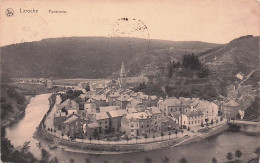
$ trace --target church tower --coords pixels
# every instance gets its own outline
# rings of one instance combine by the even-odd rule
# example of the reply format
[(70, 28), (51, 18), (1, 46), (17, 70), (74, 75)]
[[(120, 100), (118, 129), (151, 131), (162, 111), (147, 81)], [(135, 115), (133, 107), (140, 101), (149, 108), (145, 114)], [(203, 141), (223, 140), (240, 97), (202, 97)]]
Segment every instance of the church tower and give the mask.
[(120, 86), (121, 88), (125, 88), (126, 86), (126, 73), (124, 63), (122, 62), (120, 73), (120, 77), (119, 80)]

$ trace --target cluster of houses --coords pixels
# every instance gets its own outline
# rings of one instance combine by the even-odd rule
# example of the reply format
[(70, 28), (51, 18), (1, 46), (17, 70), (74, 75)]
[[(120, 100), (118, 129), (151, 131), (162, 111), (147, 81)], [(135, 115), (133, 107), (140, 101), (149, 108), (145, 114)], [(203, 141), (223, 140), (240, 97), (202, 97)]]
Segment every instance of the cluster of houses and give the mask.
[(241, 86), (230, 85), (227, 89), (227, 97), (220, 102), (219, 104), (221, 107), (221, 109), (223, 116), (224, 117), (228, 119), (243, 119), (245, 114), (245, 110), (249, 107), (257, 94), (257, 92), (253, 90), (251, 85), (247, 85)]
[[(135, 92), (130, 89), (132, 87), (147, 82), (145, 78), (141, 77), (126, 77), (126, 74), (123, 62), (120, 71), (120, 76), (117, 83), (103, 83), (88, 85), (81, 82), (76, 90), (82, 90), (82, 94), (78, 97), (82, 100), (75, 100), (67, 99), (57, 106), (57, 109), (54, 118), (54, 125), (59, 130), (70, 137), (102, 139), (107, 135), (124, 135), (128, 137), (135, 137), (152, 133), (181, 128), (192, 128), (201, 126), (205, 124), (214, 123), (218, 122), (221, 116), (229, 118), (233, 115), (234, 109), (242, 118), (244, 113), (239, 104), (231, 98), (227, 101), (215, 101), (211, 102), (197, 98), (186, 98), (182, 97), (178, 98), (172, 97), (161, 98), (154, 95), (147, 95), (142, 92)], [(250, 97), (244, 95), (251, 89), (242, 87), (238, 91), (245, 97)], [(228, 97), (234, 96), (234, 91), (231, 87), (228, 93)], [(88, 92), (83, 88), (90, 86), (90, 90)], [(246, 98), (242, 98), (239, 100), (246, 100)]]
[(199, 126), (203, 123), (204, 124), (210, 123), (211, 121), (216, 122), (218, 119), (219, 106), (217, 104), (196, 98), (185, 98), (181, 97), (177, 99), (173, 97), (164, 99), (155, 96), (147, 95), (142, 92), (135, 92), (129, 89), (120, 88), (115, 91), (106, 91), (102, 94), (95, 94), (86, 101), (79, 103), (71, 99), (67, 99), (56, 107), (57, 109), (54, 118), (54, 124), (56, 128), (62, 131), (62, 133), (72, 137), (102, 138), (106, 135), (111, 135), (124, 134), (129, 137), (134, 137), (152, 133), (165, 131), (179, 128), (180, 127), (185, 128)]

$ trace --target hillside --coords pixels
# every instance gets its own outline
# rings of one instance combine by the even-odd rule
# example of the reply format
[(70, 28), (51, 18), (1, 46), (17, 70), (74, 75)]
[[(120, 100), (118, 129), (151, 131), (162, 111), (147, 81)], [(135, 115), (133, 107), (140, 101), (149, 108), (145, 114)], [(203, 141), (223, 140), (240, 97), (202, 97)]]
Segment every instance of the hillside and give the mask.
[(3, 73), (7, 73), (11, 77), (42, 77), (65, 78), (104, 78), (118, 71), (123, 60), (130, 75), (138, 75), (145, 66), (146, 65), (151, 63), (158, 64), (163, 64), (168, 62), (170, 58), (175, 59), (181, 59), (182, 54), (197, 53), (217, 47), (220, 45), (195, 41), (191, 42), (179, 42), (156, 40), (149, 40), (133, 38), (117, 38), (95, 37), (72, 37), (68, 38), (61, 38), (45, 39), (37, 42), (23, 43), (2, 47), (1, 51), (2, 67)]
[[(243, 36), (239, 38), (235, 39), (231, 41), (227, 44), (221, 47), (212, 50), (208, 50), (208, 52), (198, 53), (199, 59), (207, 65), (211, 72), (210, 79), (216, 86), (220, 86), (218, 89), (224, 89), (220, 87), (229, 85), (235, 82), (239, 82), (235, 75), (240, 72), (246, 75), (248, 75), (250, 72), (259, 68), (259, 36), (255, 37), (250, 35), (247, 36)], [(259, 73), (254, 73), (250, 78), (245, 84), (249, 84), (256, 85), (256, 81), (260, 81)]]

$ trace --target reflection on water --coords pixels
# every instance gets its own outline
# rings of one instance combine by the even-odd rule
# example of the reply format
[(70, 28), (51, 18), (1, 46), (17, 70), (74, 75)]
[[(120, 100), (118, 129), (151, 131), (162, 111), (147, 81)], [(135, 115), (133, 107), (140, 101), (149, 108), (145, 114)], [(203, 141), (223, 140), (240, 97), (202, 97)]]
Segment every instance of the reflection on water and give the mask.
[(30, 141), (30, 150), (37, 156), (39, 156), (40, 152), (40, 151), (36, 145), (38, 141), (33, 138), (33, 135), (36, 130), (36, 128), (39, 124), (43, 117), (45, 115), (49, 108), (49, 103), (48, 98), (49, 98), (51, 94), (42, 94), (44, 95), (39, 95), (32, 98), (25, 111), (25, 115), (23, 119), (16, 124), (9, 128), (6, 128), (6, 136), (10, 139), (12, 144), (16, 147), (18, 146), (22, 146), (26, 141)]
[[(189, 162), (194, 163), (206, 163), (210, 162), (213, 157), (217, 158), (218, 162), (224, 162), (227, 160), (225, 158), (227, 153), (230, 152), (234, 153), (237, 149), (241, 150), (243, 154), (241, 159), (245, 162), (249, 160), (249, 159), (256, 147), (260, 146), (260, 141), (259, 137), (255, 136), (250, 136), (240, 132), (234, 132), (226, 131), (221, 134), (199, 142), (184, 146), (177, 147), (173, 148), (168, 148), (147, 152), (132, 153), (128, 154), (110, 155), (92, 155), (84, 153), (80, 153), (80, 150), (76, 150), (79, 152), (71, 152), (74, 150), (68, 150), (65, 146), (49, 151), (53, 156), (57, 156), (60, 162), (69, 162), (69, 159), (73, 159), (77, 162), (86, 162), (85, 159), (91, 160), (91, 163), (102, 163), (106, 160), (109, 163), (123, 163), (123, 161), (129, 161), (132, 163), (144, 163), (145, 158), (151, 158), (153, 163), (161, 163), (163, 158), (166, 156), (170, 159), (170, 162), (177, 162), (184, 156)], [(35, 130), (44, 115), (47, 111), (49, 107), (48, 96), (49, 98), (50, 94), (44, 94), (31, 99), (31, 103), (27, 106), (25, 117), (16, 125), (10, 128), (7, 128), (7, 136), (11, 141), (14, 146), (22, 145), (26, 141), (31, 141), (31, 150), (36, 156), (40, 157), (40, 151), (38, 147), (36, 147), (37, 140), (33, 139), (32, 137)], [(46, 144), (42, 143), (43, 147), (47, 148)]]

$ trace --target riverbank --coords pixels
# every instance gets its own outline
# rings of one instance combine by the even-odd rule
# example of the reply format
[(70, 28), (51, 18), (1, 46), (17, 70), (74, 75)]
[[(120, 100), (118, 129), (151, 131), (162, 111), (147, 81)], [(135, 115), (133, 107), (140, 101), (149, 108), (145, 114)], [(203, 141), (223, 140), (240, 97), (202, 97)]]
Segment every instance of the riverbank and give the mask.
[(51, 144), (52, 143), (54, 147), (61, 145), (63, 149), (69, 148), (71, 150), (76, 150), (78, 149), (90, 154), (115, 154), (130, 153), (148, 151), (164, 148), (190, 144), (190, 143), (200, 141), (206, 138), (213, 136), (226, 130), (228, 127), (227, 123), (220, 124), (211, 129), (208, 133), (203, 133), (190, 134), (190, 136), (177, 136), (169, 136), (169, 139), (164, 137), (162, 138), (156, 137), (158, 138), (149, 138), (145, 140), (141, 140), (117, 141), (92, 140), (92, 141), (88, 140), (84, 140), (76, 139), (72, 141), (66, 138), (60, 136), (60, 137), (56, 136), (55, 133), (51, 133), (47, 131), (45, 125), (45, 121), (51, 111), (54, 107), (55, 103), (54, 94), (49, 98), (50, 107), (47, 113), (43, 118), (38, 128), (37, 127), (36, 137), (47, 141)]
[(27, 96), (24, 105), (23, 105), (21, 110), (15, 109), (16, 111), (13, 112), (6, 120), (4, 119), (1, 121), (2, 125), (2, 127), (9, 127), (14, 125), (18, 123), (25, 115), (25, 111), (27, 106), (30, 102), (30, 101), (33, 96)]
[(6, 127), (11, 126), (15, 124), (21, 120), (24, 117), (26, 108), (30, 101), (33, 96), (31, 95), (26, 96), (16, 91), (15, 87), (12, 86), (7, 84), (1, 84), (1, 127)]

